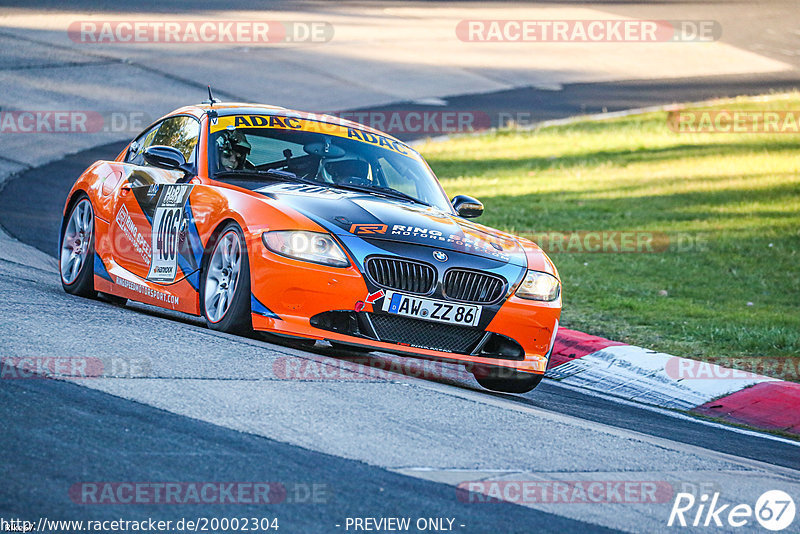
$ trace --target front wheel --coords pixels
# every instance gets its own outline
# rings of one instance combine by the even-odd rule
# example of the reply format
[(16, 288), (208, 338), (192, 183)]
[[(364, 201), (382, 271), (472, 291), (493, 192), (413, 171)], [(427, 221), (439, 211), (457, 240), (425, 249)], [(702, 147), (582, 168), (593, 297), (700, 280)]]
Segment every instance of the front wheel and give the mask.
[(94, 216), (91, 203), (87, 195), (82, 195), (73, 206), (63, 224), (63, 232), (61, 240), (59, 264), (62, 286), (67, 293), (94, 299), (96, 295), (94, 288)]
[(211, 253), (206, 257), (201, 284), (201, 308), (208, 327), (212, 329), (238, 335), (249, 335), (252, 329), (249, 261), (242, 231), (236, 223), (228, 223), (212, 242)]
[(494, 391), (510, 393), (526, 393), (534, 389), (541, 381), (544, 375), (527, 373), (505, 368), (477, 368), (472, 371), (475, 378), (480, 385), (485, 388)]

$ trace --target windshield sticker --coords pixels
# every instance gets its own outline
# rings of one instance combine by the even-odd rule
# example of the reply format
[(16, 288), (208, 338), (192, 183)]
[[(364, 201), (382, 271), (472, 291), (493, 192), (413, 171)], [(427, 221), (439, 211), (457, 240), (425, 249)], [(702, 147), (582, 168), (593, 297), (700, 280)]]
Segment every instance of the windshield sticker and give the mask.
[(407, 151), (402, 147), (406, 146), (397, 141), (392, 140), (380, 135), (377, 135), (362, 131), (352, 128), (348, 128), (348, 138), (354, 138), (364, 142), (388, 148), (396, 152), (407, 155)]
[(294, 117), (271, 115), (232, 115), (219, 117), (217, 123), (211, 125), (210, 130), (214, 133), (228, 129), (245, 128), (264, 128), (303, 131), (317, 133), (355, 140), (364, 143), (383, 148), (414, 159), (422, 159), (410, 146), (386, 136), (375, 134), (350, 127), (346, 125)]
[(339, 197), (347, 195), (347, 192), (332, 189), (323, 185), (319, 186), (308, 184), (280, 183), (275, 183), (256, 190), (261, 193), (281, 193), (279, 192), (299, 194), (308, 196), (323, 197)]

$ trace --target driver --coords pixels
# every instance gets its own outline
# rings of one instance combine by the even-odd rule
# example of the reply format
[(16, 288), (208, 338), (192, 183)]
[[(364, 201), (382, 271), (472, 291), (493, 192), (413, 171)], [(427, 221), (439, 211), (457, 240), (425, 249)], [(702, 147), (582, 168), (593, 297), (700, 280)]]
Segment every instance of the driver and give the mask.
[(238, 170), (245, 169), (246, 159), (251, 150), (251, 145), (247, 140), (244, 134), (238, 130), (227, 130), (222, 132), (216, 141), (220, 165), (225, 170)]

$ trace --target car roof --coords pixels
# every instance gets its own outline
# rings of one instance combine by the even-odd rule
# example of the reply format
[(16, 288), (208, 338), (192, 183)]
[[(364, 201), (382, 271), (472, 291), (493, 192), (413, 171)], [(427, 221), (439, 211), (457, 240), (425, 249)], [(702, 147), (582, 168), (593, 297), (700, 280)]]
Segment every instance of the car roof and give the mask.
[(219, 103), (191, 105), (176, 110), (166, 116), (182, 114), (189, 114), (198, 118), (212, 110), (216, 111), (219, 116), (242, 115), (271, 115), (290, 116), (348, 127), (357, 129), (385, 137), (406, 144), (402, 141), (384, 132), (359, 123), (324, 113), (305, 112), (278, 106), (249, 103)]

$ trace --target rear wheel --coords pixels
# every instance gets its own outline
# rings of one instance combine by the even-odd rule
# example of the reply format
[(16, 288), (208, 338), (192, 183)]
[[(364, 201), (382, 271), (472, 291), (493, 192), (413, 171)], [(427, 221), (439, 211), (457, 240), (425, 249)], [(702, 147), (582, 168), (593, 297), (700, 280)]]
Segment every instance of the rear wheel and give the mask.
[(233, 334), (246, 335), (252, 332), (252, 324), (250, 298), (250, 277), (248, 257), (242, 231), (236, 223), (229, 223), (217, 236), (213, 243), (210, 253), (206, 257), (201, 284), (201, 308), (207, 324), (209, 328)]
[(531, 391), (541, 382), (543, 375), (539, 374), (526, 373), (504, 368), (478, 368), (473, 370), (473, 374), (480, 385), (487, 389), (500, 392), (513, 393), (525, 393)]
[(59, 264), (62, 286), (67, 293), (94, 299), (96, 295), (94, 288), (94, 216), (91, 202), (86, 195), (82, 194), (72, 208), (64, 222), (61, 240)]

